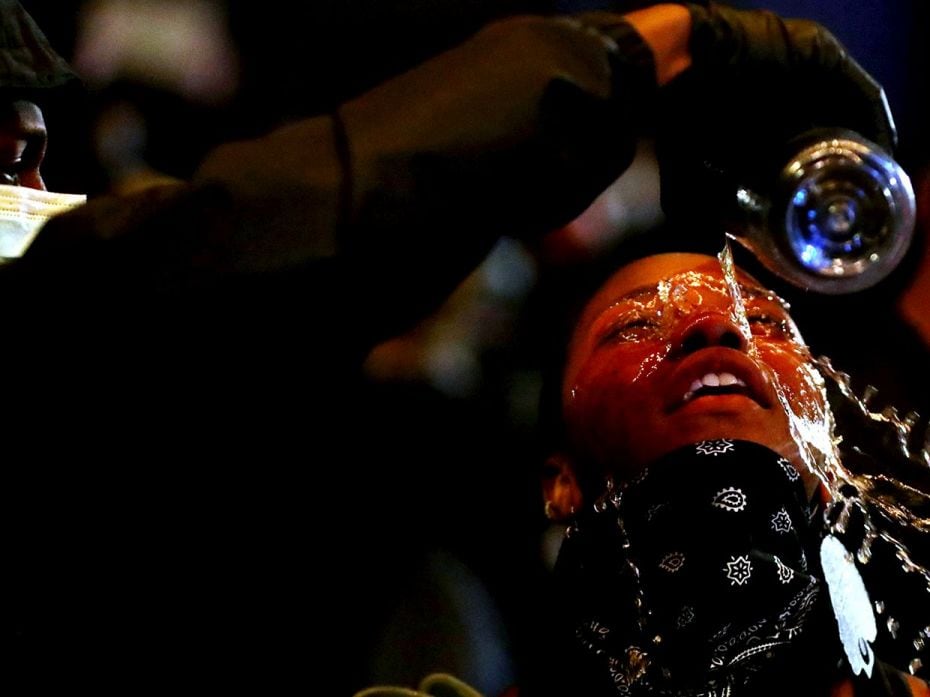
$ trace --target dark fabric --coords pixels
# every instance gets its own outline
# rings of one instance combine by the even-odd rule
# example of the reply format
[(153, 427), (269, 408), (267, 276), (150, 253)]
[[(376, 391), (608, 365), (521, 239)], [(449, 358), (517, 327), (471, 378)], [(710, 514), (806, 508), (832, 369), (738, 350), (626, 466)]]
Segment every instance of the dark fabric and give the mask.
[(13, 301), (4, 325), (16, 343), (0, 409), (7, 432), (17, 434), (5, 453), (5, 565), (12, 607), (2, 646), (16, 670), (4, 680), (39, 693), (86, 685), (99, 694), (232, 689), (258, 693), (308, 691), (342, 694), (364, 686), (366, 658), (391, 596), (431, 536), (461, 528), (488, 493), (469, 458), (473, 448), (440, 436), (461, 418), (416, 430), (419, 421), (398, 425), (391, 407), (374, 401), (358, 367), (375, 340), (402, 329), (440, 301), (501, 234), (540, 235), (577, 212), (629, 164), (636, 132), (624, 119), (647, 98), (636, 90), (650, 82), (652, 64), (643, 64), (641, 80), (614, 80), (610, 68), (623, 60), (599, 34), (572, 23), (534, 18), (504, 22), (449, 53), (345, 105), (341, 147), (328, 115), (302, 121), (256, 140), (222, 147), (208, 157), (193, 182), (96, 201), (49, 224), (23, 259), (0, 268), (0, 294)]
[[(854, 480), (859, 487), (843, 486), (830, 504), (827, 517), (832, 533), (851, 554), (876, 614), (877, 635), (874, 643), (875, 655), (888, 664), (902, 668), (926, 666), (928, 651), (925, 639), (930, 625), (930, 586), (924, 572), (927, 564), (927, 545), (920, 521), (927, 519), (926, 500), (901, 482), (908, 482), (901, 474), (908, 471), (900, 466), (895, 455), (878, 460), (857, 447), (861, 432), (846, 437), (843, 445), (848, 451), (844, 457), (844, 465), (852, 472), (865, 477)], [(893, 502), (908, 511), (911, 517), (898, 518), (883, 511), (880, 502)], [(899, 482), (891, 477), (902, 477)]]
[(533, 239), (570, 220), (626, 168), (633, 156), (639, 114), (655, 96), (655, 69), (648, 51), (630, 26), (615, 18), (601, 20), (613, 42), (606, 42), (593, 23), (533, 17), (509, 19), (491, 26), (466, 43), (340, 107), (337, 120), (325, 115), (291, 124), (261, 138), (222, 146), (207, 157), (191, 183), (119, 199), (101, 199), (48, 225), (19, 266), (0, 281), (18, 295), (55, 294), (67, 287), (67, 299), (83, 304), (79, 291), (92, 295), (94, 308), (113, 303), (108, 288), (123, 287), (121, 302), (136, 288), (172, 293), (248, 279), (246, 285), (277, 274), (329, 286), (328, 292), (305, 296), (305, 317), (330, 313), (334, 297), (342, 310), (364, 311), (369, 319), (359, 330), (365, 345), (406, 327), (432, 309), (477, 264), (501, 235)]
[[(896, 143), (895, 127), (882, 88), (849, 54), (841, 43), (821, 25), (808, 20), (784, 19), (769, 11), (742, 12), (711, 1), (704, 6), (691, 5), (692, 31), (690, 45), (696, 73), (709, 80), (738, 76), (746, 81), (761, 78), (793, 80), (793, 92), (775, 92), (776, 98), (788, 95), (805, 102), (804, 118), (812, 120), (809, 128), (816, 126), (848, 127), (891, 151)], [(772, 123), (794, 109), (785, 103), (777, 114), (771, 114)], [(788, 120), (794, 128), (798, 128), (797, 121)]]
[(77, 80), (77, 76), (49, 44), (46, 37), (17, 0), (0, 0), (0, 88), (7, 88), (38, 96), (44, 92), (67, 84)]
[[(604, 694), (682, 695), (759, 694), (786, 688), (802, 674), (809, 685), (823, 685), (839, 655), (823, 581), (818, 578), (817, 535), (808, 522), (810, 517), (799, 475), (786, 459), (752, 442), (706, 441), (678, 450), (657, 461), (633, 484), (607, 494), (565, 539), (557, 568), (569, 603), (573, 604), (575, 630), (582, 647), (602, 673)], [(798, 672), (786, 682), (783, 668), (793, 665)]]

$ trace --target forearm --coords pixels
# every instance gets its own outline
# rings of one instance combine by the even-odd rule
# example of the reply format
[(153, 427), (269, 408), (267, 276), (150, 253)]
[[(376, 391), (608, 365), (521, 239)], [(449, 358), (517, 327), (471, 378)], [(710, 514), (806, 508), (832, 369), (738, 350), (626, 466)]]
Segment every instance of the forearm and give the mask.
[[(223, 147), (207, 160), (197, 178), (229, 188), (236, 204), (257, 212), (233, 217), (233, 223), (283, 221), (274, 227), (301, 234), (287, 249), (306, 260), (331, 256), (353, 266), (363, 281), (379, 288), (378, 297), (395, 290), (407, 305), (395, 302), (393, 312), (415, 317), (444, 296), (477, 263), (500, 235), (534, 238), (579, 214), (630, 163), (642, 113), (648, 112), (656, 77), (644, 37), (661, 44), (663, 77), (681, 63), (671, 44), (660, 39), (670, 21), (646, 21), (652, 11), (636, 13), (645, 35), (642, 39), (615, 14), (611, 30), (622, 44), (618, 52), (589, 23), (531, 17), (495, 24), (464, 44), (368, 92), (340, 108), (337, 120), (309, 131), (293, 126), (259, 140)], [(312, 210), (287, 204), (288, 197), (315, 201)]]
[(343, 198), (349, 187), (350, 173), (340, 156), (337, 125), (330, 116), (320, 116), (282, 127), (263, 137), (224, 145), (212, 152), (203, 162), (194, 178), (194, 183), (219, 189), (226, 194), (224, 207), (215, 213), (221, 217), (215, 234), (209, 241), (212, 257), (221, 252), (225, 272), (263, 272), (291, 268), (312, 260), (333, 257), (339, 252), (336, 236), (343, 214)]
[[(292, 125), (266, 137), (219, 148), (203, 165), (197, 178), (223, 182), (239, 200), (271, 203), (261, 206), (266, 226), (281, 218), (283, 228), (307, 218), (314, 224), (301, 226), (306, 236), (297, 239), (303, 255), (324, 256), (341, 251), (334, 230), (353, 226), (356, 233), (389, 214), (396, 226), (391, 236), (403, 240), (405, 225), (441, 200), (443, 223), (450, 217), (449, 205), (463, 207), (453, 215), (478, 211), (476, 222), (504, 218), (510, 234), (544, 233), (578, 212), (625, 168), (631, 143), (637, 137), (636, 114), (648, 111), (651, 95), (642, 93), (638, 85), (612, 83), (610, 60), (629, 64), (641, 59), (626, 55), (633, 39), (627, 36), (617, 56), (610, 57), (602, 38), (559, 20), (525, 17), (498, 24), (471, 41), (367, 93), (339, 109), (345, 132), (321, 118), (314, 126)], [(652, 54), (654, 79), (662, 85), (690, 66), (688, 47), (690, 16), (684, 6), (665, 4), (614, 17), (615, 27), (627, 22)], [(571, 167), (597, 182), (570, 180), (556, 195), (566, 209), (537, 221), (536, 211), (519, 207), (524, 202), (515, 196), (500, 196), (520, 185), (520, 179), (540, 180), (533, 158), (517, 164), (499, 161), (531, 138), (537, 151), (573, 148), (570, 160), (552, 157), (551, 164)], [(579, 131), (543, 132), (552, 118), (570, 120), (572, 103), (551, 104), (552, 85), (561, 82), (577, 87), (579, 102), (597, 100), (602, 112), (610, 101), (621, 104), (622, 121), (584, 122), (576, 116)], [(579, 149), (597, 138), (604, 147), (599, 151)], [(496, 171), (502, 163), (508, 167), (509, 182)], [(505, 44), (508, 31), (523, 39)], [(593, 136), (584, 130), (605, 129)], [(634, 66), (642, 74), (649, 66)], [(610, 175), (602, 174), (607, 161)]]
[(490, 25), (468, 41), (343, 105), (336, 114), (304, 120), (258, 139), (222, 146), (207, 157), (190, 186), (93, 204), (46, 227), (23, 266), (55, 266), (58, 258), (64, 270), (96, 268), (90, 275), (106, 287), (162, 288), (216, 285), (225, 278), (277, 273), (307, 273), (334, 288), (306, 300), (311, 313), (313, 303), (369, 304), (376, 334), (396, 330), (435, 306), (482, 258), (501, 234), (531, 239), (573, 219), (630, 164), (643, 118), (654, 97), (657, 75), (663, 80), (681, 67), (676, 11), (663, 8), (635, 13), (636, 28), (617, 14), (567, 18), (517, 17)]

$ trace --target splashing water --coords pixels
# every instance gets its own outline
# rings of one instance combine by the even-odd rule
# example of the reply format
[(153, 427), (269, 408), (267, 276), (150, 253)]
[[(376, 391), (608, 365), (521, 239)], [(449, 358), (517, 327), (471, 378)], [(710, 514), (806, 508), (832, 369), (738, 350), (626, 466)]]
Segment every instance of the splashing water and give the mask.
[[(822, 426), (800, 417), (795, 412), (783, 387), (774, 375), (777, 395), (789, 418), (792, 434), (804, 462), (823, 483), (831, 495), (837, 497), (844, 486), (853, 486), (866, 502), (875, 504), (890, 520), (930, 534), (930, 517), (923, 517), (914, 512), (930, 506), (930, 493), (917, 488), (886, 474), (853, 473), (843, 465), (840, 446), (846, 443), (845, 438), (824, 437)], [(879, 412), (871, 411), (868, 404), (877, 391), (869, 386), (861, 398), (854, 392), (849, 375), (835, 369), (828, 357), (813, 357), (808, 353), (809, 360), (816, 367), (821, 378), (818, 387), (825, 388), (823, 377), (835, 384), (840, 394), (861, 417), (890, 431), (893, 435), (899, 456), (924, 468), (930, 468), (930, 427), (920, 449), (912, 447), (914, 427), (920, 418), (914, 411), (900, 417), (895, 407), (887, 407)], [(740, 322), (745, 322), (745, 312), (731, 249), (728, 243), (718, 257)], [(858, 446), (852, 445), (848, 448), (861, 452)], [(900, 497), (894, 497), (886, 492), (899, 493)]]
[[(930, 593), (930, 570), (916, 560), (902, 538), (907, 534), (930, 535), (930, 486), (926, 491), (890, 475), (887, 465), (881, 473), (854, 472), (843, 464), (854, 455), (877, 459), (880, 455), (868, 451), (848, 438), (832, 436), (832, 415), (827, 414), (829, 428), (797, 415), (785, 390), (774, 375), (777, 396), (789, 420), (791, 433), (804, 463), (823, 483), (833, 501), (843, 502), (832, 528), (841, 533), (845, 531), (854, 510), (862, 520), (862, 540), (857, 550), (851, 551), (862, 566), (871, 561), (873, 544), (879, 539), (890, 545), (903, 573), (921, 578), (927, 593)], [(821, 389), (826, 400), (826, 379), (831, 382), (846, 405), (851, 407), (858, 418), (880, 430), (893, 445), (886, 458), (919, 469), (923, 479), (930, 481), (930, 426), (919, 446), (915, 446), (915, 427), (920, 417), (913, 411), (902, 417), (894, 406), (873, 412), (868, 405), (877, 391), (870, 386), (860, 398), (853, 389), (850, 376), (836, 369), (828, 357), (814, 357), (807, 353), (810, 364), (816, 367)], [(737, 316), (746, 319), (731, 248), (727, 244), (718, 257)], [(923, 650), (925, 638), (930, 638), (930, 626), (920, 629), (911, 644), (918, 653)], [(890, 635), (897, 637), (898, 621), (889, 616), (887, 622)], [(916, 656), (908, 666), (913, 674), (923, 665)], [(891, 525), (877, 526), (869, 513), (875, 513)], [(876, 602), (876, 611), (881, 615), (884, 610), (883, 603)], [(928, 541), (920, 541), (921, 549), (926, 548)]]
[[(870, 425), (882, 433), (887, 453), (884, 465), (885, 473), (853, 472), (841, 467), (836, 470), (836, 484), (830, 488), (831, 497), (845, 499), (834, 527), (838, 532), (844, 532), (854, 510), (861, 519), (863, 527), (861, 544), (854, 552), (857, 561), (864, 566), (871, 561), (874, 541), (881, 540), (888, 544), (905, 576), (914, 576), (922, 581), (925, 592), (930, 594), (930, 571), (927, 566), (927, 538), (930, 534), (930, 488), (919, 488), (888, 474), (888, 460), (900, 468), (909, 467), (925, 480), (930, 479), (928, 443), (926, 439), (917, 447), (912, 446), (914, 429), (919, 417), (913, 411), (901, 418), (894, 407), (887, 407), (879, 411), (871, 411), (869, 403), (877, 391), (870, 385), (860, 398), (853, 389), (849, 375), (835, 369), (829, 358), (822, 356), (813, 360), (820, 372), (835, 385), (844, 405), (851, 406), (866, 428)], [(924, 665), (918, 654), (925, 650), (925, 640), (930, 637), (930, 625), (917, 629), (914, 636), (908, 638), (915, 654), (907, 667), (915, 675)], [(874, 459), (876, 454), (841, 436), (837, 441), (837, 449), (852, 456), (863, 455)], [(886, 623), (889, 634), (898, 639), (900, 623), (889, 614)], [(842, 497), (840, 490), (843, 486), (851, 486), (857, 493), (852, 497)], [(875, 513), (891, 525), (878, 527), (869, 513)], [(875, 609), (880, 616), (885, 613), (884, 603), (876, 600)], [(917, 560), (911, 550), (923, 550), (923, 560)], [(903, 538), (909, 534), (910, 548)], [(912, 612), (918, 612), (917, 608), (908, 608)]]
[[(831, 493), (835, 493), (843, 485), (853, 486), (865, 502), (873, 504), (887, 519), (898, 524), (923, 533), (930, 533), (930, 518), (916, 513), (930, 508), (930, 493), (887, 474), (853, 473), (841, 467), (837, 472), (837, 483), (831, 487)], [(926, 442), (916, 449), (911, 446), (913, 429), (918, 420), (916, 413), (911, 412), (902, 418), (894, 407), (887, 407), (879, 412), (872, 411), (867, 404), (875, 393), (874, 388), (867, 388), (863, 397), (859, 397), (852, 388), (850, 376), (834, 368), (829, 358), (822, 356), (813, 360), (821, 373), (835, 384), (841, 397), (856, 410), (859, 416), (892, 434), (898, 457), (921, 468), (927, 468), (930, 456)], [(838, 449), (847, 449), (858, 454), (865, 454), (860, 446), (839, 438), (837, 442)]]
[(736, 268), (731, 247), (728, 240), (718, 256), (721, 268), (733, 306), (734, 317), (743, 335), (749, 342), (751, 353), (756, 353), (756, 345), (751, 340), (752, 335), (742, 294), (736, 274)]
[[(833, 494), (833, 486), (842, 478), (843, 469), (840, 457), (832, 437), (832, 417), (829, 411), (814, 413), (810, 410), (805, 413), (799, 412), (776, 371), (770, 371), (769, 375), (775, 388), (775, 392), (783, 411), (787, 415), (790, 434), (798, 449), (798, 453), (805, 467), (819, 478)], [(734, 260), (730, 244), (726, 243), (718, 258), (733, 306), (734, 319), (748, 341), (750, 355), (759, 358), (759, 347), (752, 335)], [(797, 335), (797, 341), (791, 350), (803, 365), (800, 372), (811, 393), (822, 395), (821, 402), (826, 403), (825, 388), (822, 375), (811, 367), (810, 352)], [(775, 297), (786, 309), (788, 304)]]
[(877, 392), (873, 386), (867, 386), (862, 397), (857, 396), (851, 385), (851, 376), (834, 368), (828, 357), (818, 357), (815, 361), (820, 371), (834, 382), (844, 398), (857, 409), (860, 414), (875, 423), (884, 424), (894, 432), (901, 456), (930, 468), (930, 427), (928, 429), (921, 447), (915, 449), (912, 445), (914, 427), (920, 418), (916, 412), (909, 412), (902, 419), (894, 406), (887, 407), (879, 412), (870, 411), (869, 404)]

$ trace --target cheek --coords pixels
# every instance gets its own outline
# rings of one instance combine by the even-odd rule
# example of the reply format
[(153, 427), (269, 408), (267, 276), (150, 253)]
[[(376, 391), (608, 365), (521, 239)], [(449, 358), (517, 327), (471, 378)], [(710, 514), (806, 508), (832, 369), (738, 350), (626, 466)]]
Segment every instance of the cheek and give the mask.
[(820, 375), (811, 365), (805, 351), (792, 347), (759, 345), (759, 353), (761, 360), (771, 368), (778, 385), (786, 398), (795, 416), (809, 422), (825, 421), (826, 405), (823, 381)]
[(661, 347), (635, 345), (603, 350), (589, 356), (566, 382), (563, 396), (564, 416), (576, 442), (595, 454), (623, 446), (628, 440), (628, 433), (640, 429), (641, 416), (648, 412), (645, 408), (654, 393), (649, 380), (664, 355)]
[(39, 168), (35, 167), (24, 171), (20, 176), (20, 184), (25, 187), (45, 191), (46, 187), (42, 178)]

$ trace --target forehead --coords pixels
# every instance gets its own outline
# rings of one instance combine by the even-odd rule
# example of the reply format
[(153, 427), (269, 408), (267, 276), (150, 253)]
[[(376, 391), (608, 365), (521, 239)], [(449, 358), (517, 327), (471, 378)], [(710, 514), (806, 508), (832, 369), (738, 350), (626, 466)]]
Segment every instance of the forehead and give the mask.
[(44, 140), (45, 136), (45, 123), (41, 109), (35, 103), (23, 100), (12, 101), (4, 101), (0, 98), (0, 149), (6, 157), (18, 157), (25, 141), (37, 138)]
[[(633, 262), (621, 268), (608, 279), (587, 303), (578, 326), (579, 328), (588, 324), (606, 309), (623, 297), (640, 290), (654, 288), (659, 282), (681, 274), (691, 272), (723, 281), (724, 275), (718, 258), (705, 255), (688, 253), (670, 253), (651, 256)], [(737, 270), (737, 279), (741, 286), (760, 291), (765, 290), (756, 280), (741, 270)]]
[(42, 110), (33, 102), (20, 99), (13, 100), (5, 99), (0, 92), (0, 126), (9, 130), (36, 130), (45, 126)]

